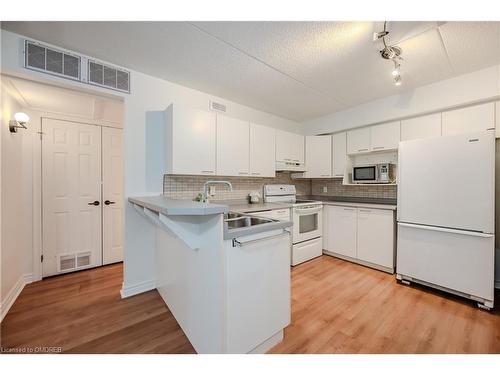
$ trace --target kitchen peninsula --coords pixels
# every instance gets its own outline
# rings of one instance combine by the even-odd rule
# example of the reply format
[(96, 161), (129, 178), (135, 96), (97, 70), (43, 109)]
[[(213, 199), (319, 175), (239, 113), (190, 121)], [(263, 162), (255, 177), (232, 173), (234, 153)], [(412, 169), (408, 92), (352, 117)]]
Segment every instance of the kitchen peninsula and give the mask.
[(286, 229), (293, 224), (289, 221), (282, 221), (234, 212), (230, 212), (229, 205), (170, 199), (162, 196), (128, 198), (130, 202), (138, 213), (156, 227), (156, 288), (197, 352), (202, 353), (264, 353), (283, 339), (283, 330), (290, 322), (290, 234)]

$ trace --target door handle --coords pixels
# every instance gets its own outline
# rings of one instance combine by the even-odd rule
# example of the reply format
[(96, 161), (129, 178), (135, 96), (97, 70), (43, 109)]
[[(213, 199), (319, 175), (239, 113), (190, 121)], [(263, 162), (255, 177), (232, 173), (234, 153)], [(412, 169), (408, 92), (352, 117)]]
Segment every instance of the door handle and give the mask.
[(90, 205), (99, 206), (100, 204), (100, 202), (96, 200), (96, 201), (88, 203), (88, 205)]
[(108, 200), (107, 199), (104, 203), (105, 205), (109, 205), (117, 203), (116, 202)]

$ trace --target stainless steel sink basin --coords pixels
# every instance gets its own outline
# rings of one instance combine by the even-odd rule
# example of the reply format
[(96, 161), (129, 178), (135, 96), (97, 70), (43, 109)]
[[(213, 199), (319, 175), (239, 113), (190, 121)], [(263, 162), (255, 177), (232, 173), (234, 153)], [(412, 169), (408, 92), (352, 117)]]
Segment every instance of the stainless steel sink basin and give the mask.
[(264, 224), (275, 222), (275, 220), (266, 218), (262, 218), (244, 214), (236, 212), (230, 212), (225, 215), (224, 220), (226, 224), (228, 229), (234, 229), (254, 226)]
[(243, 217), (235, 220), (229, 220), (225, 223), (227, 223), (228, 229), (233, 229), (246, 227), (250, 226), (250, 224), (248, 218)]

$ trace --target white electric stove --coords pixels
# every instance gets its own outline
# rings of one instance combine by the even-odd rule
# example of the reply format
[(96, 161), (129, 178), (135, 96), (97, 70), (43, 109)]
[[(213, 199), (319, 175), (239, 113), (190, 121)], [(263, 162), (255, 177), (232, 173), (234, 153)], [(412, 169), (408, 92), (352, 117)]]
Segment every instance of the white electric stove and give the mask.
[(293, 221), (292, 240), (293, 244), (292, 248), (291, 261), (292, 266), (299, 264), (322, 255), (322, 201), (296, 199), (296, 189), (294, 185), (281, 185), (273, 184), (264, 186), (264, 201), (270, 203), (293, 203), (292, 213)]

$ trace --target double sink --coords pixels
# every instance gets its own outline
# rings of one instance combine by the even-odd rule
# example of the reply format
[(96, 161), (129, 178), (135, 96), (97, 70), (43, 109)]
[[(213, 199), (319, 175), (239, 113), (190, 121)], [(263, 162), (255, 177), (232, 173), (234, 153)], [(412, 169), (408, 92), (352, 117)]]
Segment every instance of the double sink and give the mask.
[(288, 221), (281, 221), (274, 219), (256, 216), (232, 211), (224, 215), (224, 240), (228, 240), (250, 235), (271, 231), (278, 229), (284, 229), (292, 226), (292, 222)]
[(234, 212), (230, 212), (224, 215), (224, 220), (225, 224), (229, 230), (233, 229), (250, 227), (258, 225), (276, 222), (276, 220), (248, 215), (242, 213)]

